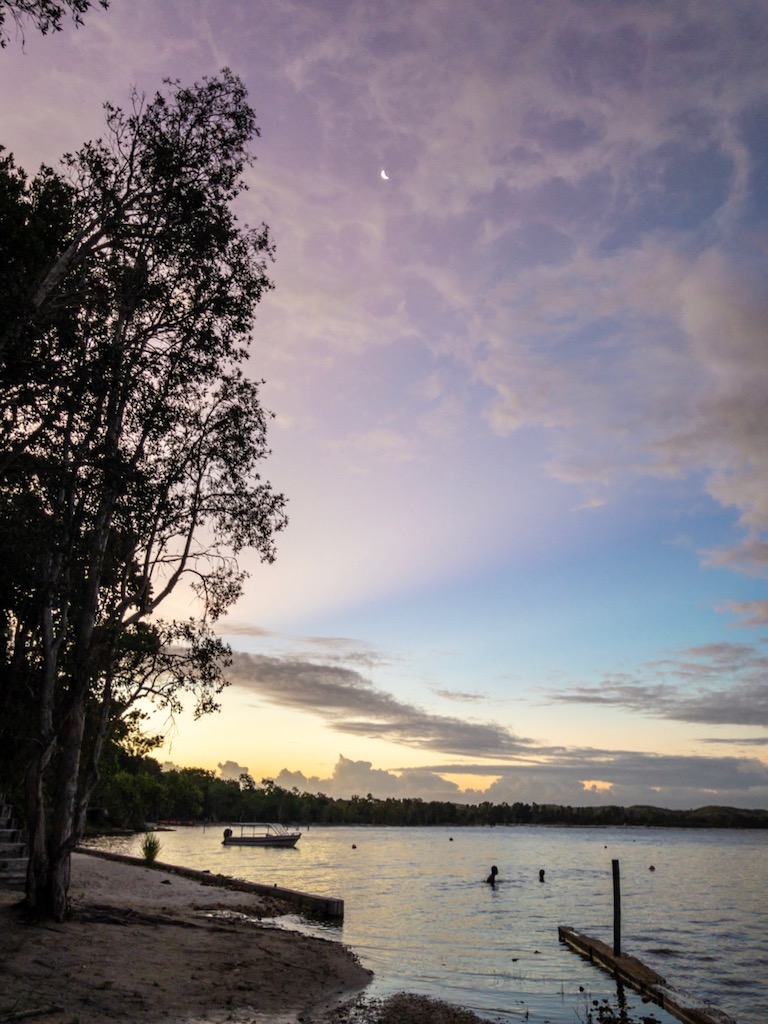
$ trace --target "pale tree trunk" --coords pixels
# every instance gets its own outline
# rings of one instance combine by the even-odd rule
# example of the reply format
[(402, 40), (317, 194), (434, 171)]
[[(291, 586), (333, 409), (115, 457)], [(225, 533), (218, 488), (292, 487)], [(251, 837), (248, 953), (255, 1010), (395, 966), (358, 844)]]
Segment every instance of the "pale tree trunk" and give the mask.
[[(88, 783), (81, 785), (81, 768), (87, 709), (93, 673), (99, 663), (99, 653), (95, 648), (95, 624), (102, 564), (108, 533), (109, 511), (107, 507), (94, 542), (90, 576), (79, 618), (78, 641), (72, 672), (68, 677), (68, 694), (64, 705), (55, 706), (58, 675), (58, 645), (53, 636), (53, 616), (49, 608), (43, 615), (44, 657), (38, 692), (38, 748), (28, 774), (28, 820), (30, 851), (27, 878), (27, 903), (35, 913), (62, 921), (67, 914), (71, 854), (81, 838), (88, 798), (96, 780), (94, 759), (98, 760), (108, 725), (100, 715), (93, 751), (88, 759)], [(50, 816), (46, 809), (46, 795), (51, 803)], [(109, 716), (109, 700), (101, 714)], [(59, 725), (59, 732), (55, 731), (54, 716)], [(109, 696), (109, 687), (101, 696)]]
[(85, 707), (88, 687), (80, 684), (67, 714), (67, 722), (60, 747), (60, 757), (57, 768), (57, 776), (53, 789), (54, 795), (49, 843), (49, 856), (46, 901), (46, 911), (57, 921), (62, 921), (67, 913), (69, 905), (68, 898), (71, 854), (80, 838), (77, 828), (76, 814), (81, 754), (85, 723)]
[(38, 722), (37, 746), (27, 773), (26, 783), (27, 822), (29, 855), (27, 872), (26, 895), (27, 903), (34, 912), (45, 914), (47, 901), (46, 894), (49, 867), (45, 789), (45, 781), (48, 769), (55, 748), (56, 738), (53, 723), (58, 646), (54, 639), (53, 618), (50, 608), (46, 608), (42, 615), (43, 661), (39, 683), (37, 710)]
[(100, 778), (99, 765), (104, 745), (113, 727), (112, 706), (112, 665), (111, 660), (100, 698), (97, 726), (90, 750), (81, 757), (81, 783), (75, 808), (74, 829), (79, 839), (84, 834), (88, 807), (91, 796)]
[[(59, 741), (57, 754), (56, 777), (50, 781), (53, 797), (51, 814), (47, 814), (43, 796), (42, 781), (45, 777), (37, 763), (34, 778), (37, 785), (35, 827), (30, 830), (33, 840), (30, 851), (27, 885), (27, 903), (37, 913), (61, 922), (68, 913), (71, 855), (84, 833), (88, 802), (98, 779), (98, 762), (109, 727), (111, 699), (102, 706), (94, 746), (86, 754), (83, 749), (88, 691), (87, 681), (82, 682), (67, 712), (67, 726)], [(87, 761), (87, 771), (80, 770)]]
[(28, 877), (27, 898), (34, 911), (62, 922), (69, 909), (70, 856), (81, 837), (89, 792), (82, 791), (80, 775), (90, 683), (87, 653), (92, 651), (93, 629), (93, 616), (84, 616), (80, 665), (82, 670), (69, 680), (70, 691), (66, 706), (59, 711), (62, 724), (57, 740), (55, 774), (50, 780), (51, 809), (50, 822), (46, 821), (43, 788), (48, 762), (38, 761), (33, 768), (37, 787), (36, 814)]
[(27, 809), (28, 855), (26, 886), (26, 903), (34, 913), (45, 914), (45, 896), (46, 882), (48, 875), (48, 852), (46, 838), (46, 828), (47, 824), (43, 788), (43, 773), (40, 767), (40, 759), (39, 754), (30, 768), (27, 778)]
[[(113, 488), (106, 488), (89, 541), (89, 554), (83, 598), (75, 623), (66, 615), (66, 621), (76, 633), (76, 642), (67, 674), (66, 699), (56, 708), (55, 701), (57, 681), (64, 690), (64, 680), (58, 678), (58, 644), (54, 641), (52, 612), (49, 608), (42, 622), (46, 655), (38, 709), (40, 736), (54, 736), (54, 716), (59, 729), (56, 739), (55, 775), (50, 781), (51, 814), (47, 823), (44, 801), (46, 776), (53, 751), (52, 743), (48, 744), (47, 757), (36, 759), (30, 780), (35, 787), (34, 802), (30, 808), (32, 844), (27, 883), (27, 901), (36, 912), (62, 922), (68, 911), (71, 854), (82, 836), (88, 799), (96, 780), (96, 767), (108, 726), (110, 689), (107, 683), (101, 696), (108, 699), (102, 708), (91, 756), (84, 759), (89, 769), (81, 780), (86, 719), (91, 686), (102, 669), (110, 679), (111, 669), (105, 662), (115, 653), (110, 649), (100, 649), (96, 626), (104, 559), (108, 544), (116, 497)], [(113, 451), (117, 450), (123, 407), (119, 390), (113, 383), (112, 402), (107, 402), (109, 419), (107, 437)]]

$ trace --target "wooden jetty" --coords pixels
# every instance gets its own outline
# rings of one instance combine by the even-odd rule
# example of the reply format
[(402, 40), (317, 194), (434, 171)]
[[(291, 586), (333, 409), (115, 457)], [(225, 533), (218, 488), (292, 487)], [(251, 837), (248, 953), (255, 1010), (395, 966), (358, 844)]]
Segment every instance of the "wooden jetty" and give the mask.
[(558, 926), (559, 939), (578, 953), (609, 972), (620, 982), (626, 983), (642, 995), (658, 1005), (685, 1024), (737, 1024), (732, 1018), (723, 1012), (703, 1004), (687, 993), (673, 987), (660, 975), (632, 956), (616, 955), (610, 945), (598, 939), (592, 938), (576, 931), (572, 927)]
[(142, 857), (135, 857), (92, 848), (79, 846), (77, 852), (134, 865), (153, 868), (168, 873), (196, 880), (202, 884), (222, 886), (260, 895), (275, 897), (284, 900), (299, 911), (308, 915), (334, 920), (341, 920), (344, 916), (344, 899), (315, 895), (282, 887), (251, 882), (225, 875), (157, 862), (149, 863)]

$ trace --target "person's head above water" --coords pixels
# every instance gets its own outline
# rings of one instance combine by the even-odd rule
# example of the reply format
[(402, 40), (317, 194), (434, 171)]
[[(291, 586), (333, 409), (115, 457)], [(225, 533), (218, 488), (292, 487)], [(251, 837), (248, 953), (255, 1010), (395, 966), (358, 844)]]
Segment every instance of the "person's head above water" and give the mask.
[(486, 881), (487, 883), (492, 885), (495, 884), (496, 876), (498, 873), (498, 867), (494, 865), (491, 868), (491, 872)]

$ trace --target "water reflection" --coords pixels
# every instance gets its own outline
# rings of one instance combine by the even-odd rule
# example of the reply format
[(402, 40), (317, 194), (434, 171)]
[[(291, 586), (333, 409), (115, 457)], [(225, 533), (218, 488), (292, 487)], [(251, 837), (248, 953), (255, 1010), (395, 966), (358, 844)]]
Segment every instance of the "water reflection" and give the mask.
[[(743, 1024), (764, 1024), (765, 1010), (755, 1006), (755, 985), (768, 961), (768, 937), (755, 907), (764, 907), (768, 893), (768, 833), (648, 829), (563, 829), (534, 827), (453, 829), (311, 828), (293, 851), (222, 846), (219, 826), (162, 833), (160, 860), (345, 899), (345, 918), (339, 935), (376, 974), (374, 994), (405, 989), (443, 997), (484, 1012), (573, 1024), (587, 999), (618, 998), (612, 980), (557, 942), (557, 925), (567, 925), (610, 943), (612, 939), (611, 860), (621, 860), (623, 948), (681, 987), (711, 1000)], [(115, 845), (138, 855), (139, 837)], [(500, 867), (495, 887), (485, 884), (491, 864)], [(671, 1017), (654, 1008), (655, 1018), (669, 1024)]]

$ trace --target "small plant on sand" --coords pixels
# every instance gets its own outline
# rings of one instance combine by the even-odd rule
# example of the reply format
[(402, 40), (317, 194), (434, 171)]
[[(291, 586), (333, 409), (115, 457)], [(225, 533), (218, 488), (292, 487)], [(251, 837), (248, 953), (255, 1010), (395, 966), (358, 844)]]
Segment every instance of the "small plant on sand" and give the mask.
[(161, 844), (156, 834), (152, 832), (147, 832), (144, 837), (141, 844), (141, 851), (145, 861), (149, 864), (154, 863), (161, 849)]

